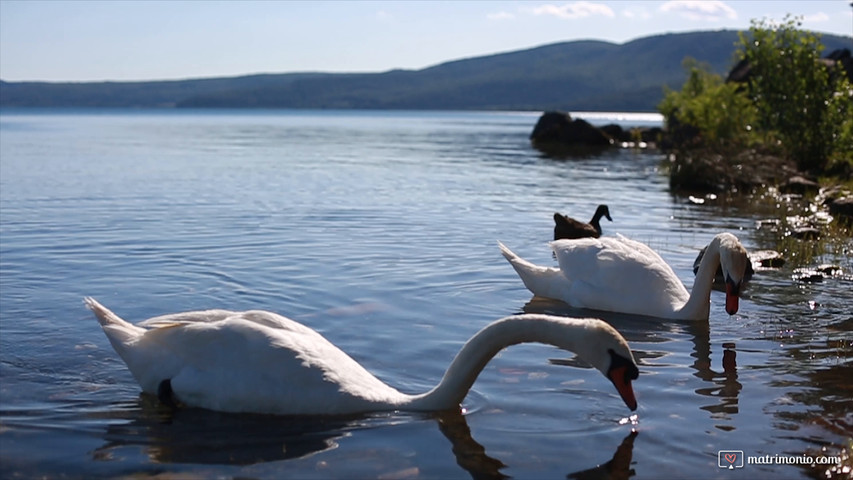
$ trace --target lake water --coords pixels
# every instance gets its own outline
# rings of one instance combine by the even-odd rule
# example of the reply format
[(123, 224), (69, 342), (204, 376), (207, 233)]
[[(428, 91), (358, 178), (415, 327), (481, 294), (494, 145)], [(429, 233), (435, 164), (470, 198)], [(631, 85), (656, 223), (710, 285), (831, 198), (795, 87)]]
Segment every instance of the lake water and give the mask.
[[(803, 466), (749, 464), (734, 470), (718, 468), (719, 450), (741, 450), (745, 456), (838, 455), (853, 433), (853, 282), (843, 276), (812, 284), (792, 280), (792, 266), (756, 274), (734, 317), (724, 313), (722, 293), (714, 291), (708, 324), (601, 314), (627, 337), (641, 368), (634, 387), (640, 406), (634, 419), (607, 379), (551, 346), (521, 345), (505, 350), (488, 365), (463, 403), (464, 414), (387, 413), (343, 418), (282, 418), (185, 410), (171, 412), (144, 396), (81, 299), (90, 295), (133, 323), (160, 314), (208, 308), (268, 309), (315, 328), (386, 382), (406, 392), (422, 392), (436, 383), (463, 342), (490, 321), (527, 310), (574, 316), (590, 315), (555, 302), (535, 301), (497, 249), (497, 239), (534, 263), (549, 264), (554, 211), (588, 220), (598, 203), (608, 203), (614, 221), (603, 224), (605, 235), (620, 233), (652, 245), (690, 288), (695, 253), (720, 231), (734, 232), (749, 250), (773, 247), (755, 224), (761, 218), (749, 199), (718, 199), (700, 205), (670, 194), (657, 151), (622, 150), (563, 160), (544, 157), (527, 140), (538, 113), (235, 111), (14, 111), (0, 113), (0, 477), (114, 477), (133, 476), (416, 479), (421, 478), (807, 478), (814, 473)], [(655, 124), (655, 119), (591, 114), (595, 123)], [(848, 247), (815, 259), (853, 271)]]

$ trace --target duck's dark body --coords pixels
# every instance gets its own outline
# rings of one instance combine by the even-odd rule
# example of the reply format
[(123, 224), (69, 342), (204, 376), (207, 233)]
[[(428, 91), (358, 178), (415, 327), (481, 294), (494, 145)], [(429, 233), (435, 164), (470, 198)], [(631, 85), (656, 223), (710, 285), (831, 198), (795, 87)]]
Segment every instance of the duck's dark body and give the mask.
[(555, 227), (554, 230), (554, 240), (565, 239), (575, 239), (591, 237), (596, 238), (600, 237), (602, 233), (600, 222), (601, 217), (606, 217), (609, 221), (613, 221), (610, 216), (608, 206), (599, 204), (594, 215), (589, 223), (585, 223), (566, 216), (559, 213), (554, 214)]

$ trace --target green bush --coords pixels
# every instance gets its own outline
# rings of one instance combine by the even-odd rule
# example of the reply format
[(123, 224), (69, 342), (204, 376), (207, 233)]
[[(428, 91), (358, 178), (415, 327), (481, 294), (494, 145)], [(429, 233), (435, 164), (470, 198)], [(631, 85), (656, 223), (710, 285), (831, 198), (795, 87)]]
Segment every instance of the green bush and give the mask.
[(832, 141), (833, 148), (831, 152), (827, 168), (832, 173), (838, 176), (846, 176), (848, 180), (853, 170), (853, 86), (845, 77), (839, 84), (838, 92), (833, 97), (828, 108), (829, 116), (829, 121), (838, 126), (837, 131), (834, 135)]
[(752, 126), (756, 117), (756, 111), (749, 99), (736, 85), (724, 83), (721, 77), (710, 72), (708, 67), (700, 64), (688, 57), (683, 64), (688, 73), (688, 78), (680, 92), (669, 89), (665, 89), (665, 97), (657, 108), (664, 117), (668, 132), (674, 133), (674, 139), (678, 147), (688, 146), (701, 146), (717, 151), (745, 147), (750, 143)]
[(758, 128), (767, 144), (777, 141), (796, 162), (800, 170), (822, 172), (831, 159), (849, 155), (851, 147), (842, 143), (851, 139), (849, 118), (853, 113), (850, 85), (840, 67), (827, 67), (820, 58), (823, 48), (817, 35), (799, 30), (802, 21), (788, 17), (779, 25), (771, 25), (764, 21), (752, 21), (749, 32), (740, 34), (740, 57), (747, 60), (751, 67), (748, 84), (749, 95), (758, 112)]
[(657, 109), (663, 114), (671, 143), (675, 149), (704, 149), (713, 152), (729, 152), (755, 147), (764, 152), (775, 152), (796, 162), (798, 170), (849, 176), (853, 168), (853, 89), (840, 65), (832, 65), (821, 59), (822, 45), (818, 35), (799, 30), (801, 21), (787, 18), (779, 25), (753, 20), (749, 31), (740, 35), (738, 57), (747, 61), (750, 68), (746, 85), (726, 82), (689, 57), (684, 64), (688, 77), (680, 92), (668, 89)]

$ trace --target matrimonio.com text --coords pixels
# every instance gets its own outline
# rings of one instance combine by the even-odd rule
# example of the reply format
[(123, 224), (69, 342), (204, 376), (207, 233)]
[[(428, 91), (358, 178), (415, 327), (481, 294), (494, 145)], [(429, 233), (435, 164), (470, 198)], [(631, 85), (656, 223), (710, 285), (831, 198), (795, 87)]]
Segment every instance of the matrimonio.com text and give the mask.
[(807, 466), (814, 465), (833, 465), (841, 462), (841, 456), (817, 455), (811, 455), (807, 454), (799, 455), (782, 455), (778, 454), (756, 455), (744, 455), (743, 450), (720, 450), (718, 453), (718, 467), (721, 468), (731, 469), (744, 468), (745, 465), (803, 465)]

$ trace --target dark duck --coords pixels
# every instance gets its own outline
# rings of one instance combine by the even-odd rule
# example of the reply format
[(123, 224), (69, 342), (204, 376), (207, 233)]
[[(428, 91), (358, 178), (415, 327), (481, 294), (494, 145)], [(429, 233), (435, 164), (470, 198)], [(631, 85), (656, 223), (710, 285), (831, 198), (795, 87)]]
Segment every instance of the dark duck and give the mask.
[(559, 213), (554, 214), (555, 227), (554, 230), (554, 240), (565, 239), (575, 239), (591, 237), (596, 238), (600, 237), (602, 233), (600, 222), (601, 217), (606, 217), (608, 221), (612, 221), (607, 205), (599, 205), (589, 223), (585, 223), (566, 216)]

